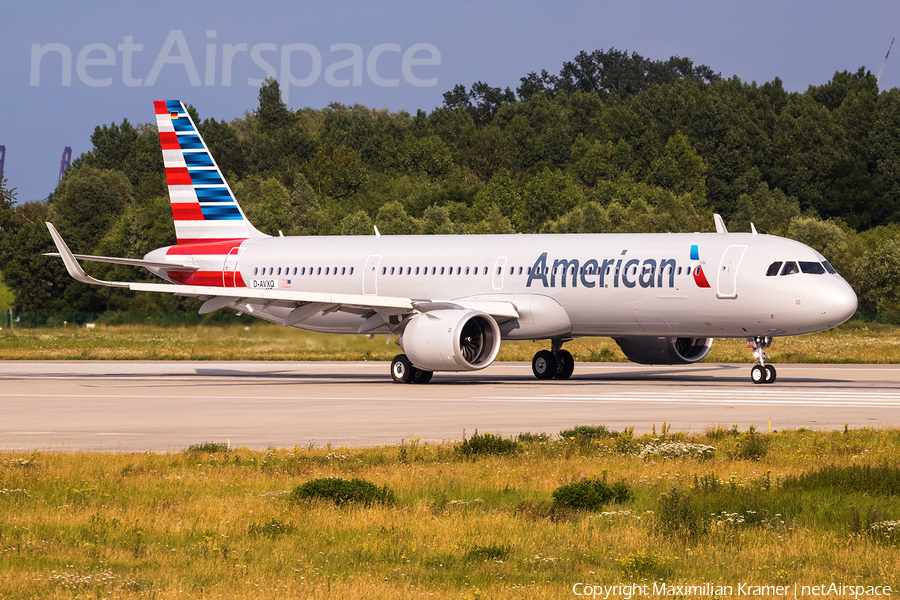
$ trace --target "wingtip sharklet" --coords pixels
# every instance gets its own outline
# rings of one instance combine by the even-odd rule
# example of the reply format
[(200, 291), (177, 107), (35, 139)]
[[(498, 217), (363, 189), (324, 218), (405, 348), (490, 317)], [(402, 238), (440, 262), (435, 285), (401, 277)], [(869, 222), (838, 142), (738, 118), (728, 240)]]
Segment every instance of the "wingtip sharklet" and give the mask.
[(716, 229), (716, 234), (724, 235), (728, 233), (726, 227), (722, 218), (720, 214), (714, 214), (714, 218)]
[(119, 287), (128, 288), (128, 284), (100, 280), (86, 274), (79, 264), (59, 233), (50, 222), (46, 222), (49, 231), (70, 276), (79, 281), (85, 283), (110, 287)]

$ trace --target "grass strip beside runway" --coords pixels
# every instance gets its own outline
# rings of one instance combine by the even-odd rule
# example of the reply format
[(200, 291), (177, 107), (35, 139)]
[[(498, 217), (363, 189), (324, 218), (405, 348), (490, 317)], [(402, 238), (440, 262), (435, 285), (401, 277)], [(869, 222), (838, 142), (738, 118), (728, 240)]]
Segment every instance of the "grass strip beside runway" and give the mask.
[[(216, 598), (220, 597), (309, 598), (569, 598), (574, 584), (742, 585), (815, 585), (832, 583), (900, 588), (896, 559), (900, 537), (900, 430), (794, 431), (763, 435), (722, 425), (693, 437), (665, 430), (638, 438), (597, 428), (567, 432), (563, 437), (528, 434), (506, 439), (479, 432), (462, 443), (426, 444), (413, 440), (378, 448), (229, 449), (226, 443), (207, 443), (176, 453), (1, 453), (0, 463), (0, 598)], [(332, 502), (332, 478), (369, 481), (377, 492), (372, 502)], [(585, 501), (585, 482), (618, 490), (592, 509)], [(356, 483), (348, 488), (365, 490), (368, 484)]]
[[(366, 336), (321, 334), (262, 323), (248, 326), (160, 328), (151, 326), (75, 327), (0, 330), (0, 360), (286, 360), (297, 361), (320, 360), (369, 360), (388, 361), (401, 351), (395, 343), (386, 344), (385, 335), (369, 340)], [(776, 338), (770, 350), (773, 363), (833, 363), (900, 364), (900, 327), (854, 321), (830, 331), (802, 336)], [(626, 362), (625, 357), (614, 341), (608, 338), (581, 338), (566, 344), (565, 348), (573, 353), (578, 362)], [(717, 339), (704, 362), (742, 363), (752, 361), (744, 339)], [(548, 348), (549, 342), (503, 342), (497, 361), (530, 361), (537, 350)]]

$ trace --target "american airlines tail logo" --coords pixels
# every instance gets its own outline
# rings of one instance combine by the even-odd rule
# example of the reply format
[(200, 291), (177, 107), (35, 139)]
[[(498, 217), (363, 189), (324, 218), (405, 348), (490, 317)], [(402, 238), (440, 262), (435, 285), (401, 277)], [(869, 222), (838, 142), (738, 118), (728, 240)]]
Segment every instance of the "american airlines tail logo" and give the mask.
[(706, 262), (699, 259), (699, 250), (698, 245), (691, 245), (690, 255), (691, 263), (691, 271), (696, 285), (701, 288), (709, 288), (711, 287), (705, 275), (702, 266)]

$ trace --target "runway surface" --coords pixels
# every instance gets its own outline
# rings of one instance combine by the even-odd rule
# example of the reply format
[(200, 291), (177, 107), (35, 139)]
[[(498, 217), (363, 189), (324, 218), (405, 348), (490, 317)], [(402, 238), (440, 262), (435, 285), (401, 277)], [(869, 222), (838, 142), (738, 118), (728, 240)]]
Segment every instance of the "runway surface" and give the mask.
[(615, 430), (633, 426), (638, 434), (667, 422), (676, 431), (702, 431), (709, 424), (738, 425), (742, 431), (753, 423), (761, 430), (793, 428), (829, 429), (900, 425), (900, 365), (778, 365), (778, 381), (773, 385), (753, 385), (749, 379), (750, 365), (704, 364), (681, 367), (649, 367), (619, 363), (577, 363), (574, 377), (567, 381), (537, 381), (527, 363), (500, 363), (476, 373), (439, 373), (428, 385), (399, 385), (391, 382), (388, 363), (348, 362), (106, 362), (100, 361), (0, 362), (0, 450), (177, 451), (204, 441), (230, 442), (233, 447), (289, 447), (306, 444), (360, 446), (395, 444), (403, 440), (456, 440), (476, 430), (511, 436), (523, 432), (556, 434), (563, 429), (582, 424), (603, 424)]

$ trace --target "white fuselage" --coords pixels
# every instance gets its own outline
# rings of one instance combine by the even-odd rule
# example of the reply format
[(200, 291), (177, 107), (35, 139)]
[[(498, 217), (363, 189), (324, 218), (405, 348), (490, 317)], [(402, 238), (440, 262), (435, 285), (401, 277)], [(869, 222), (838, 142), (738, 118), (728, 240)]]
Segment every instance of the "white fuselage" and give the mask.
[[(846, 321), (856, 310), (856, 295), (837, 273), (766, 275), (772, 262), (825, 262), (820, 254), (799, 242), (763, 234), (692, 234), (608, 234), (465, 236), (363, 236), (268, 238), (244, 241), (225, 265), (221, 257), (194, 256), (193, 261), (207, 272), (222, 272), (228, 287), (241, 279), (247, 288), (270, 288), (323, 293), (405, 297), (417, 300), (506, 301), (516, 306), (520, 318), (500, 325), (503, 339), (534, 339), (610, 336), (742, 337), (795, 335), (828, 329)], [(311, 317), (295, 327), (333, 333), (357, 333), (366, 315), (341, 310)], [(247, 302), (254, 316), (282, 323), (292, 306)], [(159, 249), (146, 258), (160, 259), (168, 249)], [(371, 333), (389, 333), (388, 327)]]

